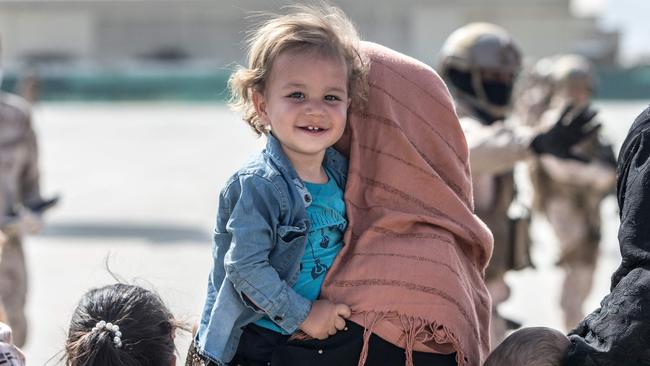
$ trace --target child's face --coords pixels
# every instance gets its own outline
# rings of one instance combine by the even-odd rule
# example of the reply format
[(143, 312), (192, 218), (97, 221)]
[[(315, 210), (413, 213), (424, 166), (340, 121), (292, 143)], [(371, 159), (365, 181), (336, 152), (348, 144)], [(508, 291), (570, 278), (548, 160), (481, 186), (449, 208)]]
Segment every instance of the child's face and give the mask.
[(273, 65), (263, 93), (256, 92), (253, 99), (258, 113), (264, 123), (270, 125), (273, 134), (281, 143), (285, 152), (291, 161), (323, 158), (325, 150), (338, 141), (344, 131), (349, 103), (347, 84), (347, 68), (343, 61), (332, 57), (324, 57), (314, 52), (295, 52), (287, 51), (278, 55)]

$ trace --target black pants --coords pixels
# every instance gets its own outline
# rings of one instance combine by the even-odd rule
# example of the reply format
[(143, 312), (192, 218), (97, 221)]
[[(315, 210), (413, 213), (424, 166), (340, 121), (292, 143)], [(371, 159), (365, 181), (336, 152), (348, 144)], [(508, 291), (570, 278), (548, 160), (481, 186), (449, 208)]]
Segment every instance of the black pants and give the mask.
[(272, 356), (274, 351), (285, 344), (289, 337), (268, 329), (253, 324), (249, 324), (244, 328), (235, 356), (229, 365), (234, 366), (268, 366), (272, 361)]
[[(363, 345), (363, 336), (364, 328), (348, 320), (346, 330), (341, 331), (325, 340), (288, 341), (288, 337), (252, 324), (245, 326), (235, 357), (228, 365), (235, 366), (332, 366), (357, 366)], [(401, 366), (405, 364), (405, 351), (373, 334), (370, 338), (368, 355), (365, 366)], [(456, 353), (445, 355), (413, 351), (414, 366), (457, 366), (455, 359)], [(212, 366), (207, 361), (205, 366)]]
[[(353, 322), (347, 322), (347, 330), (343, 330), (324, 340), (294, 341), (287, 341), (288, 337), (250, 323), (244, 330), (235, 357), (230, 363), (231, 366), (302, 366), (306, 365), (315, 366), (357, 366), (363, 345), (363, 327)], [(370, 338), (366, 366), (400, 366), (406, 363), (405, 351), (373, 334)], [(456, 354), (444, 355), (434, 353), (418, 352), (413, 352), (413, 363), (417, 366), (456, 366)]]
[[(276, 366), (301, 366), (305, 365), (316, 366), (357, 366), (362, 348), (364, 328), (353, 322), (347, 321), (347, 330), (341, 331), (325, 340), (290, 341), (278, 347), (273, 354), (271, 365)], [(405, 364), (405, 350), (390, 343), (373, 334), (370, 338), (366, 366), (401, 366)], [(421, 352), (413, 352), (414, 366), (456, 366), (455, 354), (445, 355)]]
[[(267, 366), (270, 364), (273, 352), (277, 348), (285, 344), (289, 337), (253, 324), (249, 324), (243, 328), (243, 332), (240, 339), (236, 353), (232, 361), (227, 364), (231, 366)], [(195, 341), (192, 341), (187, 354), (185, 366), (216, 366), (216, 363), (199, 354), (196, 348)]]

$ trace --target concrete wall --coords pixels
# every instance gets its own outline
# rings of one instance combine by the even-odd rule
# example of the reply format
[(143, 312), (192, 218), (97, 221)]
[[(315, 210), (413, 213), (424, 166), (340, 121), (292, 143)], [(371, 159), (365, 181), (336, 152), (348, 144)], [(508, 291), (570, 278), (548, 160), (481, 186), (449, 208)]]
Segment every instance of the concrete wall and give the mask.
[(90, 58), (94, 56), (93, 48), (94, 38), (93, 30), (94, 16), (93, 12), (83, 9), (71, 9), (67, 11), (56, 10), (45, 12), (40, 12), (33, 9), (16, 9), (11, 11), (0, 11), (0, 33), (2, 37), (2, 48), (4, 59), (11, 63), (40, 54), (61, 55), (69, 55), (76, 58)]
[[(138, 0), (124, 1), (62, 0), (58, 1), (36, 0), (0, 1), (0, 32), (3, 38), (3, 61), (8, 68), (17, 67), (34, 58), (66, 55), (77, 63), (113, 67), (140, 61), (154, 54), (165, 54), (187, 55), (193, 62), (219, 66), (244, 61), (243, 40), (245, 29), (254, 21), (247, 18), (251, 11), (278, 9), (285, 1), (246, 0)], [(444, 40), (451, 31), (471, 21), (489, 21), (502, 25), (513, 33), (527, 55), (538, 57), (554, 53), (580, 50), (601, 58), (599, 52), (610, 56), (616, 53), (617, 36), (599, 33), (593, 20), (578, 20), (570, 17), (568, 0), (470, 0), (450, 1), (403, 0), (398, 3), (391, 0), (374, 0), (336, 1), (357, 25), (364, 39), (381, 43), (432, 64), (436, 63), (437, 53)]]

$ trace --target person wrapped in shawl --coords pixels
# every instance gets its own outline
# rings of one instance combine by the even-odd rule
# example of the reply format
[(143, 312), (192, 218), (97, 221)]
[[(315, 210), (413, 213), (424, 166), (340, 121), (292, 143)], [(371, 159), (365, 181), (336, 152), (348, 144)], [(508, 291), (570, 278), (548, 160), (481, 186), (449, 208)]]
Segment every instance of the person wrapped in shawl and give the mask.
[(324, 341), (291, 341), (276, 353), (276, 364), (345, 365), (481, 365), (489, 351), (490, 298), (482, 278), (493, 246), (491, 232), (473, 213), (472, 189), (468, 160), (468, 148), (447, 88), (435, 71), (425, 64), (382, 46), (366, 42), (361, 46), (370, 63), (368, 101), (364, 110), (351, 110), (346, 131), (336, 148), (350, 158), (345, 198), (349, 221), (344, 247), (330, 269), (322, 287), (321, 297), (350, 305), (353, 312), (348, 332), (340, 332)]
[(647, 107), (635, 120), (620, 150), (617, 165), (617, 194), (621, 221), (618, 236), (622, 259), (622, 263), (612, 276), (611, 291), (601, 302), (601, 306), (586, 317), (570, 334), (571, 345), (568, 350), (565, 360), (566, 366), (595, 366), (616, 365), (635, 366), (650, 365), (650, 107)]

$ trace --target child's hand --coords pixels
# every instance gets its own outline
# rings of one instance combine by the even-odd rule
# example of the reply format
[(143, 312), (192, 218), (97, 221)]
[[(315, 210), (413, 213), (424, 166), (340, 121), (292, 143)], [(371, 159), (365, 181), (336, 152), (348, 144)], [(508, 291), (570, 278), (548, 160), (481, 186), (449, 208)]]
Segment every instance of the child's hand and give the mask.
[(351, 309), (346, 304), (337, 304), (333, 303), (328, 300), (317, 300), (312, 303), (311, 309), (307, 317), (301, 325), (300, 329), (310, 336), (317, 339), (323, 340), (334, 334), (339, 330), (343, 330), (346, 324), (345, 319), (351, 315)]

